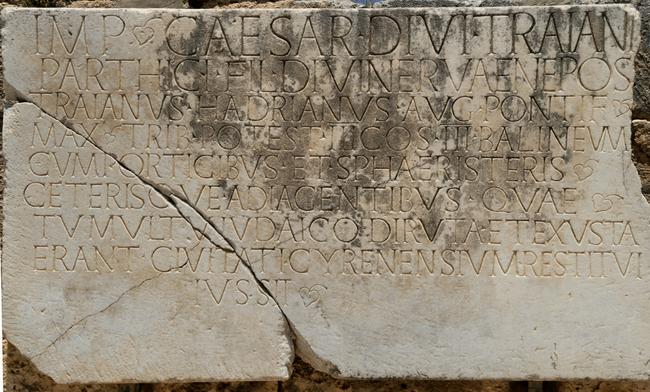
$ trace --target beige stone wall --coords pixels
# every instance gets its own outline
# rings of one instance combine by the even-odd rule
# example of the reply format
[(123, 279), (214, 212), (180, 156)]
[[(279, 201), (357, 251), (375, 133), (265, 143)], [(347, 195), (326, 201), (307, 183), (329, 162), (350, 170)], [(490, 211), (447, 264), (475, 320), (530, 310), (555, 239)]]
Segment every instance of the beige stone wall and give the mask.
[[(338, 380), (317, 371), (297, 358), (291, 379), (284, 382), (225, 383), (110, 385), (58, 385), (41, 373), (14, 347), (3, 340), (4, 370), (4, 391), (107, 392), (166, 392), (251, 391), (255, 392), (288, 391), (378, 391), (408, 391), (491, 392), (528, 390), (525, 384), (506, 381), (424, 381), (400, 380), (356, 381)], [(635, 102), (633, 128), (634, 159), (642, 179), (644, 195), (650, 200), (650, 34), (650, 23), (644, 23), (644, 37), (637, 60), (637, 82), (635, 88)], [(181, 4), (183, 0), (14, 0), (0, 6), (100, 7), (151, 5), (157, 2), (169, 6)], [(546, 385), (543, 390), (551, 390), (559, 392), (613, 392), (650, 391), (650, 382), (629, 382), (567, 381)], [(189, 0), (192, 7), (217, 7), (256, 7), (275, 8), (312, 6), (325, 7), (345, 5), (347, 0), (317, 0), (307, 3), (301, 0), (257, 1), (247, 1), (229, 4), (229, 0)], [(490, 0), (482, 3), (486, 5), (523, 4), (571, 4), (575, 2), (562, 0), (534, 1)], [(643, 0), (638, 5), (645, 20), (650, 16), (650, 6)], [(417, 5), (423, 2), (418, 0), (400, 0), (396, 5)], [(450, 5), (448, 0), (424, 0), (431, 4)], [(537, 383), (530, 388), (542, 391), (542, 383)], [(5, 184), (0, 176), (0, 191)]]

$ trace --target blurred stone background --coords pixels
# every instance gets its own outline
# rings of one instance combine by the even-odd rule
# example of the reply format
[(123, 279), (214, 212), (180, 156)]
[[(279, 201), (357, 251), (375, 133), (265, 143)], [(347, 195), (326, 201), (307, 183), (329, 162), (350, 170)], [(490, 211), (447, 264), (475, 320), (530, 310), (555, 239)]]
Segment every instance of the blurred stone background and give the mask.
[[(3, 339), (4, 391), (57, 392), (330, 392), (338, 391), (371, 392), (403, 391), (408, 392), (617, 392), (650, 392), (650, 382), (609, 381), (605, 382), (592, 380), (548, 382), (502, 381), (430, 381), (396, 380), (358, 381), (338, 380), (315, 370), (298, 358), (295, 362), (293, 375), (289, 381), (172, 384), (72, 385), (58, 385), (41, 373), (14, 347)], [(225, 0), (14, 0), (0, 3), (0, 7), (66, 7), (89, 8), (258, 8), (391, 7), (426, 6), (494, 6), (548, 5), (602, 3), (630, 3), (630, 1), (602, 0), (269, 0), (247, 1)], [(642, 191), (650, 202), (650, 0), (632, 0), (632, 4), (638, 8), (642, 17), (642, 39), (636, 61), (636, 76), (634, 90), (633, 125), (633, 158), (642, 180)], [(0, 156), (0, 173), (4, 172), (4, 162)], [(0, 175), (0, 192), (5, 185)], [(4, 101), (4, 95), (0, 88), (0, 100)]]

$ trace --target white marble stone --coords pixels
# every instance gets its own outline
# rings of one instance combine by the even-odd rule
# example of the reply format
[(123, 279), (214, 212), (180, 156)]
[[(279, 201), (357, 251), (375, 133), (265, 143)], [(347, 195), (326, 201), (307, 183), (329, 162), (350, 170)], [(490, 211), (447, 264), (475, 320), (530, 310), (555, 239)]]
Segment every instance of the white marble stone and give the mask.
[[(286, 340), (276, 303), (290, 324), (298, 354), (322, 371), (344, 378), (557, 379), (573, 378), (640, 379), (648, 378), (650, 302), (648, 239), (649, 210), (631, 159), (630, 126), (634, 56), (639, 42), (639, 13), (627, 5), (426, 9), (157, 11), (153, 10), (5, 10), (4, 19), (5, 78), (14, 98), (30, 102), (85, 137), (178, 207), (177, 212), (219, 246), (233, 249), (243, 262), (238, 273), (255, 275), (247, 305), (230, 309), (246, 335), (224, 334), (221, 342), (191, 340), (190, 331), (183, 341), (234, 358), (222, 366), (241, 372), (241, 361), (256, 347), (271, 349), (257, 359), (271, 366), (247, 378), (280, 377), (290, 355), (289, 344), (259, 344), (261, 331)], [(198, 276), (216, 284), (231, 276), (206, 264), (161, 272), (155, 282), (171, 281), (163, 290), (140, 288), (141, 295), (186, 297), (170, 285)], [(34, 134), (28, 126), (21, 135), (5, 134), (5, 140), (26, 138), (19, 147), (7, 150), (7, 158), (21, 161), (15, 168), (29, 174), (34, 151), (50, 152), (50, 144), (33, 149)], [(35, 244), (55, 244), (55, 236), (20, 241), (15, 252), (3, 255), (4, 266), (21, 265), (32, 274)], [(18, 197), (6, 210), (5, 243), (14, 243), (26, 215), (41, 211)], [(101, 279), (125, 279), (122, 273), (49, 272), (37, 274), (43, 282), (80, 279), (90, 288), (103, 288)], [(44, 283), (24, 288), (23, 296), (46, 298), (51, 307), (81, 314), (96, 312), (44, 289)], [(6, 334), (22, 351), (39, 352), (40, 328), (20, 328), (6, 322)], [(104, 363), (88, 354), (76, 333), (55, 345), (100, 370)], [(75, 178), (60, 156), (38, 164), (68, 180)], [(13, 301), (5, 301), (5, 318), (35, 324)], [(103, 337), (114, 316), (102, 313), (103, 319), (83, 330)], [(22, 194), (27, 179), (8, 176), (7, 193)], [(2, 279), (23, 286), (27, 278), (5, 272)], [(45, 357), (37, 365), (51, 374), (60, 374)], [(208, 372), (200, 357), (193, 357), (191, 370)], [(165, 328), (151, 328), (150, 339), (165, 338)], [(156, 274), (156, 265), (142, 263), (144, 277)], [(101, 304), (116, 298), (103, 291), (94, 295)], [(207, 327), (216, 315), (205, 318), (187, 323)], [(197, 298), (208, 303), (216, 298), (204, 289)], [(133, 310), (147, 307), (147, 300), (132, 299)], [(128, 336), (110, 335), (118, 344), (129, 344)], [(145, 375), (171, 378), (156, 367)], [(16, 294), (4, 285), (5, 299)], [(269, 311), (270, 322), (257, 311)], [(227, 377), (215, 370), (212, 379)], [(156, 247), (143, 239), (140, 247)], [(185, 379), (202, 378), (185, 372)]]
[[(5, 190), (4, 240), (2, 278), (5, 334), (38, 368), (59, 382), (113, 382), (283, 379), (288, 377), (293, 356), (291, 337), (286, 322), (276, 304), (260, 289), (247, 267), (214, 278), (203, 271), (208, 263), (228, 257), (235, 265), (236, 255), (203, 219), (187, 213), (181, 201), (170, 202), (157, 190), (147, 185), (81, 136), (45, 114), (32, 103), (19, 103), (5, 111), (3, 135), (6, 160), (5, 179), (11, 186)], [(39, 145), (39, 133), (50, 140), (44, 145)]]

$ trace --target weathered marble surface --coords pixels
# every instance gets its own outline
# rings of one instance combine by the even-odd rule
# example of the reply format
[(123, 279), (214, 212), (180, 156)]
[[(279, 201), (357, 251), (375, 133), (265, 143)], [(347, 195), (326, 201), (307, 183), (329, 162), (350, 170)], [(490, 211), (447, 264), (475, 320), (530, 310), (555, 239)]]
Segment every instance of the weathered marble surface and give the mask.
[[(86, 314), (95, 314), (130, 287), (152, 276), (166, 288), (141, 286), (141, 295), (158, 300), (154, 320), (169, 320), (166, 295), (191, 304), (204, 300), (209, 310), (195, 308), (182, 322), (214, 329), (213, 341), (193, 338), (190, 328), (166, 338), (162, 326), (149, 328), (148, 342), (109, 332), (119, 329), (119, 316), (101, 312), (66, 333), (51, 349), (78, 359), (71, 364), (57, 354), (35, 358), (43, 371), (63, 381), (180, 378), (155, 365), (125, 378), (123, 371), (144, 359), (126, 358), (118, 366), (86, 353), (93, 338), (111, 339), (111, 344), (142, 344), (147, 360), (173, 362), (185, 354), (189, 372), (176, 368), (187, 379), (286, 377), (284, 366), (293, 353), (278, 317), (286, 315), (300, 355), (319, 368), (340, 377), (493, 378), (648, 378), (647, 206), (629, 152), (633, 60), (639, 35), (638, 14), (629, 5), (531, 8), (165, 12), (150, 10), (63, 11), (5, 10), (5, 77), (14, 98), (31, 102), (10, 108), (5, 133), (9, 165), (3, 265), (5, 330), (10, 340), (31, 357)], [(121, 187), (81, 201), (105, 200), (100, 209), (43, 207), (43, 191), (23, 198), (27, 183), (92, 182), (78, 176), (83, 167), (103, 180), (104, 163), (77, 159), (75, 152), (89, 157), (92, 150), (113, 156), (145, 186), (179, 207), (175, 212), (186, 217), (184, 232), (209, 231), (216, 247), (233, 248), (242, 262), (225, 250), (208, 256), (176, 235), (154, 256), (149, 241), (138, 241), (143, 253), (131, 260), (139, 269), (138, 279), (124, 269), (88, 273), (81, 262), (70, 272), (79, 244), (113, 246), (87, 230), (65, 237), (80, 215), (140, 214), (137, 195), (123, 186), (129, 179), (111, 178)], [(65, 123), (69, 133), (91, 139), (82, 146), (33, 130), (39, 109)], [(33, 245), (69, 247), (68, 260), (43, 264)], [(190, 350), (170, 353), (166, 349), (190, 344), (226, 357), (216, 364)], [(150, 300), (132, 297), (124, 317), (130, 321)], [(261, 330), (270, 341), (265, 358), (247, 356), (259, 343)], [(233, 268), (249, 282), (242, 292)], [(45, 300), (48, 311), (23, 305)], [(187, 294), (179, 288), (183, 281), (196, 283)], [(40, 333), (56, 321), (50, 336)], [(253, 371), (242, 376), (242, 362)], [(38, 217), (54, 208), (53, 218)], [(233, 302), (217, 301), (222, 292)], [(54, 234), (40, 238), (43, 227)]]
[[(194, 261), (185, 259), (166, 273), (152, 269), (145, 262), (145, 254), (157, 263), (169, 265), (178, 262), (182, 255), (198, 252), (213, 255), (227, 253), (236, 258), (232, 250), (207, 223), (177, 200), (170, 200), (123, 168), (111, 157), (29, 103), (18, 103), (6, 111), (3, 130), (6, 156), (6, 182), (13, 184), (5, 190), (5, 245), (3, 253), (3, 282), (4, 330), (8, 338), (43, 371), (59, 382), (116, 382), (219, 379), (246, 380), (288, 377), (293, 354), (288, 327), (277, 305), (262, 292), (257, 292), (255, 280), (247, 269), (240, 269), (222, 278), (261, 296), (266, 305), (241, 304), (235, 293), (221, 293), (215, 286), (214, 295), (221, 305), (216, 308), (208, 297), (197, 297), (196, 292), (211, 275), (191, 271)], [(46, 152), (36, 147), (37, 141), (24, 135), (33, 133), (36, 129), (44, 131), (53, 143)], [(71, 176), (62, 176), (48, 163), (60, 157), (70, 157)], [(87, 162), (97, 162), (86, 175)], [(128, 201), (116, 195), (129, 191)], [(94, 172), (101, 166), (102, 174)]]

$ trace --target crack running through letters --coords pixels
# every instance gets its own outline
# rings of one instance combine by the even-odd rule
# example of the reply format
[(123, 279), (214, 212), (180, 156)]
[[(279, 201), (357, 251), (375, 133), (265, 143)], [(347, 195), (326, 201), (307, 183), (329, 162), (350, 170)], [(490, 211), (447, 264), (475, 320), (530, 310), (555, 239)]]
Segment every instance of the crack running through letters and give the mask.
[[(164, 198), (192, 228), (202, 234), (213, 246), (226, 252), (235, 254), (249, 272), (254, 281), (274, 303), (283, 318), (285, 333), (290, 341), (294, 340), (296, 333), (292, 324), (276, 298), (255, 273), (252, 267), (237, 252), (233, 242), (229, 239), (200, 211), (182, 196), (139, 175), (129, 168), (112, 154), (105, 151), (91, 139), (78, 132), (66, 118), (59, 119), (41, 108), (14, 88), (16, 95), (16, 102), (23, 103), (29, 103), (75, 134), (83, 138), (95, 148), (113, 159), (120, 168), (131, 174), (145, 185), (150, 187)], [(122, 293), (118, 298), (102, 309), (86, 316), (75, 322), (59, 335), (40, 352), (29, 358), (31, 360), (41, 356), (76, 326), (86, 321), (93, 316), (100, 314), (113, 306), (132, 291), (140, 287), (147, 282), (163, 275), (161, 273), (146, 279)], [(209, 226), (217, 233), (230, 249), (218, 244), (216, 240), (205, 231), (193, 223), (189, 216), (179, 204), (181, 204), (195, 214)]]

